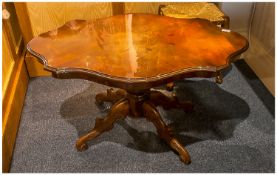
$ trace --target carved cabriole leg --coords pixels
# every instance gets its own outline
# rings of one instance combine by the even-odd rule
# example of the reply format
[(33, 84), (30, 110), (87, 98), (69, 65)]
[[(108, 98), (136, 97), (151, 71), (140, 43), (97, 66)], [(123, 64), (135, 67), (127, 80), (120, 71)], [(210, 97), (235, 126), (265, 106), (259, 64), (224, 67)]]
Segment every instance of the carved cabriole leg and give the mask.
[(109, 102), (114, 103), (123, 98), (127, 95), (126, 91), (125, 91), (121, 89), (120, 89), (116, 91), (111, 88), (112, 89), (108, 89), (107, 92), (97, 94), (95, 98), (97, 104), (101, 105), (102, 104), (104, 103), (102, 102)]
[(102, 119), (101, 118), (97, 118), (96, 117), (95, 126), (92, 131), (91, 131), (87, 134), (83, 136), (82, 136), (77, 140), (76, 147), (79, 151), (82, 151), (88, 148), (86, 142), (98, 136), (104, 132), (109, 130), (113, 128), (113, 124), (119, 119), (124, 118), (128, 115), (129, 111), (129, 105), (128, 100), (124, 99), (123, 99), (114, 104), (111, 109), (106, 118)]
[(178, 101), (177, 96), (169, 97), (158, 91), (145, 91), (144, 94), (134, 94), (128, 93), (124, 90), (120, 90), (114, 91), (113, 89), (109, 89), (106, 93), (101, 93), (96, 96), (96, 102), (100, 104), (105, 101), (115, 103), (110, 110), (106, 118), (103, 119), (97, 118), (93, 130), (87, 134), (79, 138), (76, 144), (76, 148), (80, 151), (87, 149), (87, 142), (90, 140), (95, 138), (104, 132), (112, 129), (113, 125), (118, 119), (125, 118), (127, 115), (133, 117), (144, 117), (153, 123), (157, 129), (159, 136), (167, 142), (173, 149), (179, 153), (181, 159), (184, 163), (189, 164), (191, 160), (189, 155), (187, 151), (177, 139), (173, 137), (171, 130), (163, 121), (160, 115), (155, 106), (159, 105), (166, 109), (175, 108), (182, 108), (187, 112), (192, 110), (193, 105), (189, 102), (182, 102)]
[(163, 121), (159, 113), (156, 108), (152, 103), (147, 101), (143, 103), (143, 110), (145, 117), (153, 123), (157, 129), (157, 131), (160, 137), (166, 141), (173, 149), (179, 153), (181, 159), (185, 164), (189, 164), (191, 161), (190, 157), (188, 152), (177, 139), (172, 136), (172, 132), (171, 131), (166, 125)]
[(171, 97), (169, 97), (165, 95), (159, 91), (151, 91), (150, 96), (150, 101), (157, 106), (161, 106), (165, 109), (180, 108), (181, 108), (186, 112), (192, 112), (193, 108), (193, 104), (189, 101), (179, 101), (177, 97), (174, 95)]

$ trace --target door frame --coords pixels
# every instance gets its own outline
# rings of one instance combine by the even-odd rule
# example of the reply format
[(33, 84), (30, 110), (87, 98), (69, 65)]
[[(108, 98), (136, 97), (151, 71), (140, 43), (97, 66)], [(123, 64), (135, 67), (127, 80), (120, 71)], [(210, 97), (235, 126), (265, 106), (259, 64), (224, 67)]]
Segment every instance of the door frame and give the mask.
[[(8, 78), (9, 78), (6, 90), (2, 97), (2, 172), (9, 172), (10, 166), (17, 133), (20, 120), (21, 113), (25, 99), (25, 96), (27, 89), (29, 78), (24, 59), (25, 52), (24, 47), (23, 39), (20, 39), (19, 44), (17, 50), (12, 39), (11, 24), (8, 17), (8, 19), (2, 19), (3, 29), (2, 27), (3, 34), (7, 39), (8, 48), (10, 51), (14, 61), (14, 64), (12, 68), (12, 71)], [(2, 13), (6, 6), (3, 1), (2, 6)]]

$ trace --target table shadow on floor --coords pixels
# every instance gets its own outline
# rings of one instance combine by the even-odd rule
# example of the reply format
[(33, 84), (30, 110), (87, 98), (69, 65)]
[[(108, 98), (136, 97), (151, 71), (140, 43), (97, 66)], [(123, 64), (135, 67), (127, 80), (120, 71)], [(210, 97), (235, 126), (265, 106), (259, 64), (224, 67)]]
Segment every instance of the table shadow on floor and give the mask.
[[(236, 126), (248, 117), (250, 109), (247, 103), (242, 99), (235, 95), (221, 89), (216, 83), (205, 80), (200, 81), (181, 81), (176, 83), (175, 91), (180, 100), (191, 100), (195, 105), (195, 111), (191, 113), (187, 114), (179, 109), (175, 109), (166, 111), (159, 107), (159, 110), (166, 123), (174, 128), (174, 134), (184, 146), (198, 142), (208, 140), (225, 140), (232, 137)], [(100, 88), (94, 86), (102, 86), (97, 84), (93, 84), (84, 91), (71, 97), (63, 102), (60, 109), (61, 116), (69, 123), (75, 127), (79, 137), (91, 130), (94, 126), (95, 117), (104, 117), (107, 113), (106, 111), (102, 112), (95, 104), (94, 98)], [(168, 145), (161, 140), (156, 133), (152, 131), (138, 130), (133, 127), (125, 120), (119, 120), (116, 125), (121, 128), (121, 130), (115, 128), (89, 142), (89, 146), (97, 144), (104, 141), (114, 142), (139, 151), (155, 153), (164, 152), (171, 150)], [(145, 120), (138, 123), (151, 126), (152, 124)], [(128, 139), (123, 135), (127, 132), (132, 139)], [(120, 131), (124, 128), (125, 132)]]
[(271, 114), (274, 119), (275, 117), (275, 98), (269, 91), (263, 83), (258, 77), (255, 73), (243, 59), (237, 61), (233, 64), (237, 67), (238, 70), (243, 76), (252, 89), (259, 98), (260, 99)]

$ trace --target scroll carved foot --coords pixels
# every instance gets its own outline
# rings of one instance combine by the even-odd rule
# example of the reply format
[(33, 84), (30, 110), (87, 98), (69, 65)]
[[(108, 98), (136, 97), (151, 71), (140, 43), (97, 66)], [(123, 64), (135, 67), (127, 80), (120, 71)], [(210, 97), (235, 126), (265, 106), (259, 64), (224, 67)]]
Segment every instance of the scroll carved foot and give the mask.
[(157, 106), (161, 106), (165, 109), (180, 108), (181, 108), (186, 112), (192, 112), (193, 110), (194, 105), (189, 101), (179, 101), (175, 94), (171, 97), (169, 97), (165, 95), (159, 91), (151, 91), (150, 98), (151, 101)]
[(144, 102), (143, 105), (143, 110), (145, 117), (153, 123), (157, 129), (157, 131), (160, 137), (166, 141), (175, 151), (179, 153), (180, 157), (180, 158), (185, 164), (189, 164), (191, 161), (190, 157), (188, 152), (177, 139), (173, 137), (173, 135), (171, 131), (166, 125), (163, 121), (159, 113), (154, 105), (150, 102)]
[(76, 145), (77, 150), (82, 151), (88, 148), (87, 143), (90, 140), (97, 137), (98, 136), (104, 132), (109, 130), (113, 128), (113, 124), (119, 119), (124, 118), (128, 115), (129, 111), (129, 105), (127, 100), (124, 99), (119, 101), (115, 104), (113, 106), (108, 114), (106, 118), (102, 119), (100, 118), (96, 118), (95, 125), (95, 126), (92, 131), (91, 131), (87, 134), (82, 136), (77, 140)]
[(111, 88), (112, 89), (108, 89), (107, 92), (97, 94), (95, 98), (97, 106), (98, 105), (102, 105), (104, 101), (105, 102), (109, 102), (114, 103), (123, 98), (126, 97), (127, 94), (125, 90), (120, 89), (116, 91), (115, 90)]

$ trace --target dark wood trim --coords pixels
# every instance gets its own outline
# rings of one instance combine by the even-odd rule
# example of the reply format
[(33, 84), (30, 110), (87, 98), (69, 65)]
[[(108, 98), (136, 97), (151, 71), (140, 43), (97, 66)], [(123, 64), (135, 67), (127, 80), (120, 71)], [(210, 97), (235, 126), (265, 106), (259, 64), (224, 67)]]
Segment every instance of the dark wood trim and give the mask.
[(14, 3), (18, 19), (18, 20), (21, 30), (23, 37), (25, 45), (26, 44), (34, 37), (32, 29), (31, 24), (27, 7), (26, 2), (16, 2)]

